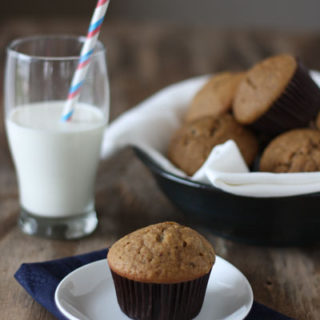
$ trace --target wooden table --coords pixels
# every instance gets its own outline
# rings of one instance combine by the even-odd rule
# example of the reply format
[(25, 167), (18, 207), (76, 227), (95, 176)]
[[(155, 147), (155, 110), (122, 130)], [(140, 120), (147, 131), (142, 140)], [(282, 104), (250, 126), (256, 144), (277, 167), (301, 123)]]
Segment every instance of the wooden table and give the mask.
[[(234, 70), (246, 68), (259, 59), (278, 52), (291, 52), (300, 56), (308, 67), (320, 70), (320, 34), (295, 34), (270, 32), (236, 31), (214, 30), (210, 28), (178, 27), (167, 25), (146, 23), (142, 24), (114, 21), (108, 20), (104, 25), (101, 38), (108, 48), (108, 59), (112, 98), (111, 115), (112, 119), (163, 87), (175, 82), (197, 75), (229, 69)], [(19, 209), (16, 179), (11, 159), (8, 150), (2, 121), (0, 125), (0, 265), (0, 319), (49, 319), (53, 318), (46, 310), (35, 302), (14, 280), (13, 275), (22, 262), (35, 262), (83, 253), (108, 246), (121, 236), (137, 228), (160, 221), (169, 220), (184, 221), (182, 213), (171, 204), (160, 191), (150, 174), (129, 149), (123, 150), (111, 158), (101, 163), (96, 185), (96, 205), (100, 221), (99, 227), (93, 235), (87, 238), (75, 241), (54, 241), (32, 237), (22, 234), (16, 225)], [(256, 300), (297, 319), (320, 319), (320, 251), (318, 246), (303, 248), (273, 248), (249, 246), (232, 242), (207, 234), (218, 254), (231, 262), (246, 275), (252, 286)], [(88, 21), (79, 19), (12, 19), (0, 22), (0, 48), (3, 49), (8, 42), (14, 38), (39, 33), (85, 33)], [(4, 50), (0, 50), (0, 70), (3, 71), (4, 61)], [(2, 89), (2, 73), (0, 85)]]

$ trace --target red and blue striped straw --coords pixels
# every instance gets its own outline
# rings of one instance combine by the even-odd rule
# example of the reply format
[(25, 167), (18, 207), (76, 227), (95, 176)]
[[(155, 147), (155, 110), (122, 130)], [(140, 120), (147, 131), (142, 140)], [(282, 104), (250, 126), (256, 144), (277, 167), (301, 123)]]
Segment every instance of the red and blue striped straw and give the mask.
[(75, 71), (69, 91), (67, 100), (60, 120), (64, 122), (71, 121), (75, 106), (79, 98), (80, 91), (84, 81), (88, 68), (100, 31), (103, 22), (110, 0), (98, 0), (97, 4), (92, 17), (88, 31), (86, 39), (82, 47), (79, 60), (76, 71)]

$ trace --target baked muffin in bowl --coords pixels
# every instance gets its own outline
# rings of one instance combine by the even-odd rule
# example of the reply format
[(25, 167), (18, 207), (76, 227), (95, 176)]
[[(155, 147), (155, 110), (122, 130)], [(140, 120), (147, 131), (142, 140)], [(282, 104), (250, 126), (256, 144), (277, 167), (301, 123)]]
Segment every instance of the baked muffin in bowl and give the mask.
[[(320, 106), (318, 102), (320, 77), (318, 73), (306, 71), (295, 57), (288, 55), (279, 55), (258, 63), (251, 69), (240, 74), (236, 84), (227, 84), (232, 73), (219, 73), (215, 81), (214, 77), (201, 77), (184, 81), (166, 88), (157, 93), (123, 116), (115, 127), (122, 129), (116, 132), (111, 123), (110, 130), (113, 134), (106, 137), (106, 141), (110, 140), (111, 149), (130, 145), (145, 165), (150, 169), (162, 191), (183, 213), (188, 220), (210, 230), (216, 234), (236, 240), (257, 244), (276, 245), (298, 245), (318, 242), (320, 238), (320, 218), (317, 212), (320, 202), (320, 172), (302, 172), (303, 165), (299, 167), (299, 172), (279, 173), (264, 169), (263, 162), (260, 170), (260, 159), (272, 138), (277, 139), (279, 134), (285, 134), (290, 130), (309, 130), (308, 127), (317, 124), (316, 116), (319, 112)], [(221, 153), (221, 144), (226, 145), (231, 143), (238, 147), (238, 152), (228, 153)], [(220, 157), (215, 158), (216, 166), (206, 166), (214, 153)], [(265, 90), (264, 83), (268, 82), (268, 78), (272, 79), (271, 92)], [(281, 151), (282, 155), (293, 155), (300, 152), (299, 148), (288, 153)], [(244, 108), (246, 99), (250, 100), (250, 108)], [(216, 174), (213, 180), (206, 168)], [(293, 144), (287, 142), (282, 145), (286, 148)], [(241, 118), (249, 112), (250, 118)], [(252, 99), (245, 96), (248, 90)], [(262, 140), (260, 135), (265, 135), (266, 139)], [(305, 157), (310, 157), (307, 150)]]

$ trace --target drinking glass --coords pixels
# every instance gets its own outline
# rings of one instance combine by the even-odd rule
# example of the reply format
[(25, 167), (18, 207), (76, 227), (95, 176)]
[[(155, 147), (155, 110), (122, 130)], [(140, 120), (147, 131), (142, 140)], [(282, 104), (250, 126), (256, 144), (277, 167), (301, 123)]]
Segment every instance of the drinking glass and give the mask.
[(85, 41), (85, 37), (63, 36), (39, 36), (14, 40), (7, 48), (4, 88), (6, 130), (10, 149), (17, 175), (20, 205), (21, 209), (18, 224), (24, 233), (60, 239), (72, 239), (82, 237), (93, 232), (98, 222), (94, 204), (94, 189), (96, 173), (99, 160), (103, 132), (108, 120), (109, 108), (109, 86), (107, 72), (105, 48), (101, 42), (97, 42), (80, 94), (79, 100), (75, 107), (71, 122), (61, 122), (61, 115), (68, 93), (72, 78), (77, 66), (82, 45)]

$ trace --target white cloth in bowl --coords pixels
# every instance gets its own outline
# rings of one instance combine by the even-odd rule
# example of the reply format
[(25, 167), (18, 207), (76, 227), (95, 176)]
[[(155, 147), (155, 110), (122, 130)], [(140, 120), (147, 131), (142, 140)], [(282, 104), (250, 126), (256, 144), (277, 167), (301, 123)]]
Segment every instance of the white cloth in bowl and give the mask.
[[(173, 133), (180, 127), (183, 116), (193, 96), (206, 81), (209, 76), (203, 76), (178, 83), (165, 88), (122, 115), (112, 122), (105, 132), (102, 149), (102, 157), (106, 158), (125, 146), (137, 146), (145, 152), (164, 169), (178, 176), (186, 177), (185, 173), (175, 167), (166, 157), (168, 146)], [(312, 193), (320, 191), (320, 172), (304, 173), (284, 173), (280, 174), (259, 172), (249, 172), (247, 167), (236, 144), (231, 139), (225, 143), (214, 148), (203, 166), (189, 179), (212, 185), (226, 192), (242, 196), (257, 197), (278, 197)], [(319, 85), (320, 73), (312, 73), (313, 78)]]

